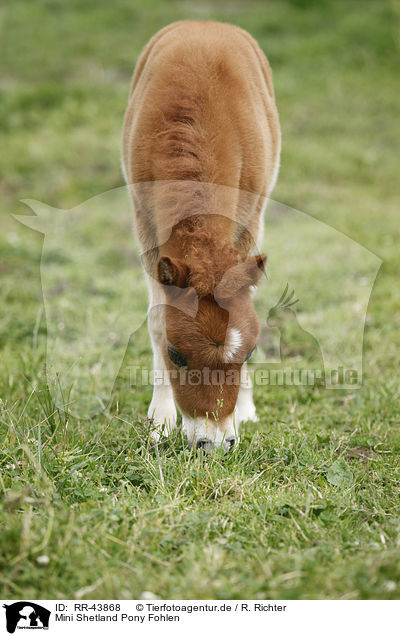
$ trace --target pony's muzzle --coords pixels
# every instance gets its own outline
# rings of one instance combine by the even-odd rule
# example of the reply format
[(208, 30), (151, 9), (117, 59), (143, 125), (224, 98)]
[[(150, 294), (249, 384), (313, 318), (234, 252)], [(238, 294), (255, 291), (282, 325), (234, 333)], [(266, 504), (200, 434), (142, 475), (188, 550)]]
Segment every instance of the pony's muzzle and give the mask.
[[(213, 441), (207, 438), (201, 438), (196, 440), (195, 447), (196, 451), (202, 450), (206, 453), (212, 452), (214, 448), (218, 447)], [(222, 447), (225, 451), (233, 450), (236, 444), (236, 440), (235, 436), (230, 436), (223, 440), (219, 447)]]
[(209, 453), (213, 450), (214, 446), (214, 445), (213, 441), (207, 438), (201, 438), (197, 440), (196, 439), (195, 445), (196, 451), (202, 450), (203, 451), (207, 453)]

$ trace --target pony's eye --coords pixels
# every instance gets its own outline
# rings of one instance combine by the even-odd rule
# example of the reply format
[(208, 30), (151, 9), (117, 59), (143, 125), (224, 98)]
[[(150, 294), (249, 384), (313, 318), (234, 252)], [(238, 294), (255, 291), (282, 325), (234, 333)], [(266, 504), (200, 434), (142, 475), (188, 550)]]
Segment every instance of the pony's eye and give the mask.
[(249, 352), (246, 357), (245, 360), (245, 361), (249, 360), (249, 359), (255, 350), (256, 348), (256, 344)]
[(187, 361), (185, 357), (179, 352), (168, 346), (168, 355), (170, 359), (176, 366), (181, 367), (185, 366), (187, 365)]

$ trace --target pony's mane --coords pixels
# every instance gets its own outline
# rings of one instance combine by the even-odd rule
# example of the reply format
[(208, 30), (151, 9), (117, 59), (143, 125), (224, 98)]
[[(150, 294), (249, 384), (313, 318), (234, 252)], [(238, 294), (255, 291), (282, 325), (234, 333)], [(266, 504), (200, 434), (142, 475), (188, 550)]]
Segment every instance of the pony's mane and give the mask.
[(161, 129), (154, 133), (155, 148), (159, 161), (163, 161), (164, 175), (166, 170), (172, 172), (167, 178), (178, 178), (184, 180), (200, 181), (203, 175), (202, 161), (200, 156), (201, 142), (201, 131), (195, 111), (195, 105), (190, 103), (188, 99), (182, 96), (181, 102), (169, 104), (164, 108)]
[(174, 239), (181, 247), (185, 262), (190, 266), (189, 283), (196, 291), (200, 297), (213, 295), (215, 289), (221, 281), (227, 270), (241, 262), (242, 258), (240, 251), (230, 243), (228, 237), (222, 242), (215, 237), (212, 232), (212, 222), (209, 217), (195, 215), (188, 218), (179, 223), (174, 229), (173, 234)]
[(163, 179), (176, 179), (196, 181), (205, 181), (213, 177), (209, 170), (211, 156), (207, 149), (205, 124), (207, 120), (207, 105), (210, 100), (210, 88), (199, 79), (196, 69), (187, 63), (183, 64), (175, 61), (173, 75), (169, 74), (168, 79), (159, 86), (154, 97), (159, 105), (159, 114), (153, 134), (153, 166), (157, 165), (156, 174), (163, 174)]
[[(158, 236), (161, 241), (167, 240), (170, 233), (172, 242), (179, 247), (184, 261), (190, 268), (189, 283), (200, 296), (212, 295), (227, 270), (241, 262), (246, 254), (235, 246), (235, 234), (224, 237), (213, 231), (213, 215), (218, 216), (218, 210), (234, 210), (237, 204), (238, 193), (236, 189), (219, 186), (217, 180), (218, 163), (210, 147), (210, 140), (207, 132), (209, 107), (214, 98), (213, 87), (226, 70), (221, 67), (222, 62), (211, 56), (208, 62), (209, 73), (213, 80), (210, 87), (209, 77), (206, 83), (198, 76), (197, 67), (177, 62), (174, 67), (174, 75), (159, 87), (156, 101), (161, 106), (153, 135), (152, 166), (154, 174), (163, 176), (155, 187), (154, 206)], [(242, 228), (240, 234), (243, 238), (244, 228)]]

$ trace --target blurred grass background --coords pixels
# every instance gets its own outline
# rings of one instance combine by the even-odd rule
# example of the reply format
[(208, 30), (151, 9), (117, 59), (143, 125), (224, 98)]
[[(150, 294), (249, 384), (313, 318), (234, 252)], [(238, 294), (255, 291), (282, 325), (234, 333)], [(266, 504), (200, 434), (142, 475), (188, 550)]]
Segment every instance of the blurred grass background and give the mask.
[[(268, 0), (195, 2), (122, 0), (69, 0), (4, 1), (1, 8), (0, 105), (1, 137), (0, 172), (0, 398), (0, 597), (132, 598), (148, 592), (163, 598), (398, 598), (400, 586), (399, 372), (400, 316), (399, 263), (399, 55), (398, 4), (384, 0)], [(232, 456), (193, 457), (178, 436), (160, 449), (160, 465), (148, 438), (144, 415), (150, 392), (117, 391), (114, 409), (88, 423), (72, 419), (57, 411), (42, 380), (46, 336), (39, 271), (42, 237), (16, 223), (9, 213), (27, 213), (20, 198), (35, 198), (60, 208), (72, 207), (92, 196), (123, 184), (119, 157), (120, 133), (131, 73), (140, 50), (152, 34), (167, 23), (182, 18), (208, 18), (238, 23), (257, 39), (271, 62), (283, 136), (281, 172), (273, 198), (325, 221), (376, 253), (384, 261), (370, 303), (364, 342), (364, 387), (361, 391), (339, 393), (307, 388), (257, 389), (256, 399), (262, 422), (245, 426), (243, 444)], [(152, 351), (144, 334), (133, 354), (149, 364)], [(39, 556), (49, 556), (48, 564), (36, 561)]]

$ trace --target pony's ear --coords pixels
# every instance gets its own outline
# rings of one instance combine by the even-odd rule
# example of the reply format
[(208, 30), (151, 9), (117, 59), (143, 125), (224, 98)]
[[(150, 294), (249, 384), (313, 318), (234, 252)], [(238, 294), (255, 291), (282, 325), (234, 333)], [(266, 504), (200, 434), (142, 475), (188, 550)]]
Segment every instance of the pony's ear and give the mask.
[(263, 273), (265, 273), (266, 266), (267, 262), (267, 255), (265, 254), (259, 254), (254, 257), (256, 262), (257, 269), (256, 272), (256, 279), (254, 283), (252, 284), (257, 284)]
[(265, 270), (267, 259), (268, 257), (264, 254), (249, 257), (244, 261), (229, 269), (224, 275), (221, 281), (215, 291), (215, 296), (222, 299), (231, 297), (243, 289), (256, 285)]
[(163, 284), (163, 285), (172, 286), (183, 288), (188, 286), (188, 280), (189, 269), (187, 265), (178, 259), (173, 259), (169, 257), (161, 257), (157, 264), (157, 275), (159, 282)]

